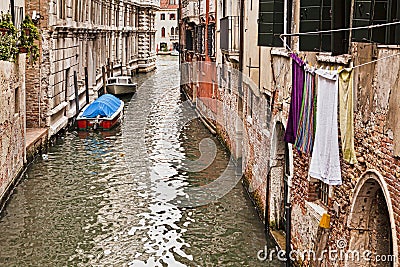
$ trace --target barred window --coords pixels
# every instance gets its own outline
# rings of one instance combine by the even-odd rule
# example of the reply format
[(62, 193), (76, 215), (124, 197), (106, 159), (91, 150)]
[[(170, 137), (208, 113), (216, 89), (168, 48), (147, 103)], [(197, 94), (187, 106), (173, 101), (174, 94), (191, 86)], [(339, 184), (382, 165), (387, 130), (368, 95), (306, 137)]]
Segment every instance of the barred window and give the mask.
[(328, 206), (329, 194), (329, 185), (321, 181), (320, 180), (318, 191), (318, 197), (324, 205)]

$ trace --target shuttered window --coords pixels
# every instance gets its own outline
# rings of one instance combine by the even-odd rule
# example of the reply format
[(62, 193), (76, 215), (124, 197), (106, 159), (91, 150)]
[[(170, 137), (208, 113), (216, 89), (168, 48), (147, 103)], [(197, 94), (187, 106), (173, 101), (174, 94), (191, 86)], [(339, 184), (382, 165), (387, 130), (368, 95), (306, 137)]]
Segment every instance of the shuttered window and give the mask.
[(212, 24), (208, 25), (208, 41), (207, 39), (208, 45), (208, 54), (210, 57), (214, 57), (215, 55), (215, 24)]
[[(328, 30), (349, 28), (350, 24), (350, 20), (351, 0), (332, 1), (330, 0), (300, 0), (300, 32), (311, 32)], [(315, 51), (332, 52), (332, 55), (342, 54), (348, 52), (349, 36), (349, 31), (339, 31), (317, 34), (300, 36), (300, 50), (307, 51)]]
[[(259, 9), (258, 32), (258, 46), (284, 46), (280, 38), (279, 39), (279, 34), (283, 34), (284, 30), (284, 0), (259, 0)], [(292, 18), (289, 15), (288, 18)]]
[[(311, 32), (331, 29), (331, 0), (300, 0), (300, 32)], [(330, 51), (331, 45), (331, 36), (330, 32), (325, 34), (307, 35), (300, 36), (300, 50), (305, 51)]]
[(193, 38), (192, 31), (190, 30), (186, 30), (185, 34), (186, 40), (185, 45), (186, 43), (186, 47), (185, 48), (190, 51), (193, 51)]
[[(353, 27), (357, 27), (380, 24), (397, 21), (400, 20), (400, 0), (355, 0), (353, 20)], [(352, 37), (353, 41), (364, 42), (375, 42), (385, 44), (400, 44), (400, 25), (392, 25), (394, 26), (379, 27), (371, 29), (355, 30), (352, 33)]]

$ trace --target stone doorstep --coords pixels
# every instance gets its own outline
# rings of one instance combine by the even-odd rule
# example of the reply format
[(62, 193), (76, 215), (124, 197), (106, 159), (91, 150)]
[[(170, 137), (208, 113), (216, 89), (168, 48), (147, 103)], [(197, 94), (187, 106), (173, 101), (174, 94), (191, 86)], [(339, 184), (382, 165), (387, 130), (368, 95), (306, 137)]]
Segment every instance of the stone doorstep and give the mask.
[(283, 232), (282, 231), (274, 230), (270, 230), (271, 237), (274, 239), (279, 248), (279, 249), (284, 250), (286, 249), (286, 238)]
[(26, 149), (27, 151), (31, 149), (35, 144), (38, 140), (41, 140), (45, 135), (47, 140), (48, 129), (46, 128), (27, 128), (26, 131)]

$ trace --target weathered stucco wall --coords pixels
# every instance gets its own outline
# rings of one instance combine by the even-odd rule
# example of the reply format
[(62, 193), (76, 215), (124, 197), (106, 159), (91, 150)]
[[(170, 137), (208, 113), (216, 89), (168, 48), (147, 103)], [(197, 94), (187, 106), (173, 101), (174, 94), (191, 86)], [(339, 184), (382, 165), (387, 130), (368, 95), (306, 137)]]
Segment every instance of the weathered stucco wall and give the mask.
[(0, 199), (2, 199), (9, 186), (18, 175), (23, 168), (25, 155), (25, 58), (25, 54), (18, 55), (18, 61), (14, 63), (4, 61), (0, 61), (0, 148)]

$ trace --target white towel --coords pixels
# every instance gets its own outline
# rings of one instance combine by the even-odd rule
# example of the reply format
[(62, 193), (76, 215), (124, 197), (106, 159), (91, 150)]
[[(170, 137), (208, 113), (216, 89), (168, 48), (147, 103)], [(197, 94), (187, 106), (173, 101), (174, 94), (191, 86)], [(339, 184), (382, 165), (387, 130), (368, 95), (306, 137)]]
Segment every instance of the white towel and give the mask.
[(316, 120), (316, 128), (315, 139), (309, 172), (310, 177), (316, 178), (330, 185), (342, 185), (339, 154), (338, 129), (338, 75), (337, 71), (332, 71), (319, 69), (315, 71), (318, 76), (317, 103)]

